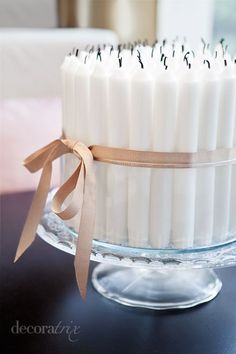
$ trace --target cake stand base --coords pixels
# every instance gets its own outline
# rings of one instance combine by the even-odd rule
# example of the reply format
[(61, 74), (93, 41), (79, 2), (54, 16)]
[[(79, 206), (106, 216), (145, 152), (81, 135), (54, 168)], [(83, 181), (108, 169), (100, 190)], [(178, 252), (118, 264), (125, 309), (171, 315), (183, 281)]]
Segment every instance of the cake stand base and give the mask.
[(105, 297), (121, 304), (134, 307), (139, 307), (159, 310), (176, 309), (182, 309), (192, 307), (209, 301), (216, 297), (223, 285), (213, 270), (207, 269), (171, 270), (157, 270), (114, 266), (106, 264), (99, 264), (93, 272), (92, 279), (93, 285), (97, 291)]

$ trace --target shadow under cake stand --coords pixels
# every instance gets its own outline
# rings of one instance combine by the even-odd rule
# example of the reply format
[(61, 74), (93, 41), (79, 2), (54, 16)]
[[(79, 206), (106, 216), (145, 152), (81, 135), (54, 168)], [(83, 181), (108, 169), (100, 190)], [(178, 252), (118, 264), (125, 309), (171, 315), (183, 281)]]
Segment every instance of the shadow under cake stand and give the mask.
[[(212, 268), (232, 266), (236, 264), (236, 240), (236, 236), (226, 243), (202, 248), (180, 249), (167, 249), (135, 248), (127, 246), (112, 244), (94, 240), (90, 259), (102, 263), (94, 269), (92, 276), (92, 284), (98, 292), (107, 298), (127, 306), (141, 307), (160, 310), (189, 308), (211, 300), (218, 294), (223, 284)], [(59, 249), (74, 255), (76, 247), (77, 235), (75, 231), (69, 227), (51, 211), (50, 206), (54, 191), (49, 194), (42, 218), (36, 233), (46, 242)]]

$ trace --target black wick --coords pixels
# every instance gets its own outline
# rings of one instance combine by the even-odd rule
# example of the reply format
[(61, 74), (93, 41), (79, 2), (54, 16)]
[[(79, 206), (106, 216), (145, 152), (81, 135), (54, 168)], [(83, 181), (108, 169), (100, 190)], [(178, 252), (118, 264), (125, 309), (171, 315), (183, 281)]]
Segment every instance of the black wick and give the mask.
[(118, 44), (118, 48), (117, 46), (118, 52), (118, 58), (119, 58), (121, 50), (121, 44)]
[(203, 44), (203, 53), (205, 53), (206, 43), (204, 39), (202, 37), (201, 40)]
[(188, 53), (187, 51), (183, 58), (183, 61), (186, 61), (187, 65), (188, 63), (188, 58), (186, 57), (190, 54), (189, 50)]
[(101, 63), (102, 60), (101, 53), (101, 52), (100, 48), (98, 48), (97, 55), (97, 60), (99, 57)]
[(141, 65), (141, 69), (145, 68), (144, 67), (143, 63), (141, 59), (141, 55), (139, 50), (137, 50), (138, 54), (137, 56), (140, 64)]
[(168, 67), (166, 63), (167, 56), (165, 56), (163, 64), (164, 64), (165, 68), (166, 71)]
[(78, 57), (79, 51), (79, 49), (76, 49), (75, 54), (76, 57)]
[(203, 62), (203, 64), (206, 64), (207, 62), (208, 68), (209, 70), (210, 68), (210, 64), (209, 60), (205, 59)]
[(134, 47), (131, 43), (131, 50), (130, 48), (131, 52), (131, 55), (133, 55)]
[(120, 69), (122, 66), (122, 57), (121, 57), (119, 59), (118, 57), (119, 64)]
[(152, 46), (151, 57), (153, 58), (155, 47), (155, 45)]

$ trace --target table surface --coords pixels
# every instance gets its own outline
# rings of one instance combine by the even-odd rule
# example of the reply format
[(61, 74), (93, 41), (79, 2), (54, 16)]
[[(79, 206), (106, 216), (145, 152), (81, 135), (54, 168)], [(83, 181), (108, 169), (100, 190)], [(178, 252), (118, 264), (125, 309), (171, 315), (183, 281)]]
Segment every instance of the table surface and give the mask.
[[(50, 246), (38, 238), (32, 246), (16, 264), (12, 263), (20, 234), (32, 196), (31, 192), (1, 196), (1, 218), (2, 222), (1, 231), (1, 275), (2, 281), (1, 302), (2, 347), (5, 347), (5, 353), (71, 354), (121, 354), (138, 353), (183, 354), (236, 354), (236, 267), (224, 269), (217, 271), (223, 282), (223, 288), (217, 298), (210, 302), (192, 309), (171, 311), (159, 311), (130, 308), (112, 302), (102, 297), (89, 285), (87, 298), (84, 303), (79, 295), (75, 279), (73, 265), (73, 257)], [(96, 263), (91, 262), (90, 274)]]

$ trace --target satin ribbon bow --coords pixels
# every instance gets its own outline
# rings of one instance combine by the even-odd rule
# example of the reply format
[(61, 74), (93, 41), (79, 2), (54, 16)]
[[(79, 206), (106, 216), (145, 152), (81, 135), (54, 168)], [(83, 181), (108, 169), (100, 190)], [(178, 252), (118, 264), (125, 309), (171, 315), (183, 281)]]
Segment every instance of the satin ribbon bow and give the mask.
[[(50, 187), (52, 172), (52, 162), (64, 154), (71, 153), (77, 157), (79, 161), (78, 167), (63, 185), (59, 188), (54, 197), (52, 203), (52, 209), (54, 213), (64, 220), (68, 220), (78, 214), (80, 219), (79, 230), (79, 236), (77, 242), (75, 258), (74, 262), (76, 277), (81, 296), (84, 300), (86, 296), (87, 283), (90, 257), (95, 221), (95, 177), (93, 163), (93, 156), (90, 150), (87, 146), (80, 142), (69, 139), (57, 139), (29, 156), (24, 162), (25, 167), (31, 172), (35, 172), (42, 169), (42, 172), (36, 193), (35, 194), (24, 226), (18, 246), (14, 262), (19, 258), (32, 243), (36, 236), (36, 231), (42, 215), (44, 207)], [(62, 211), (63, 201), (72, 193), (72, 199), (68, 206)]]

